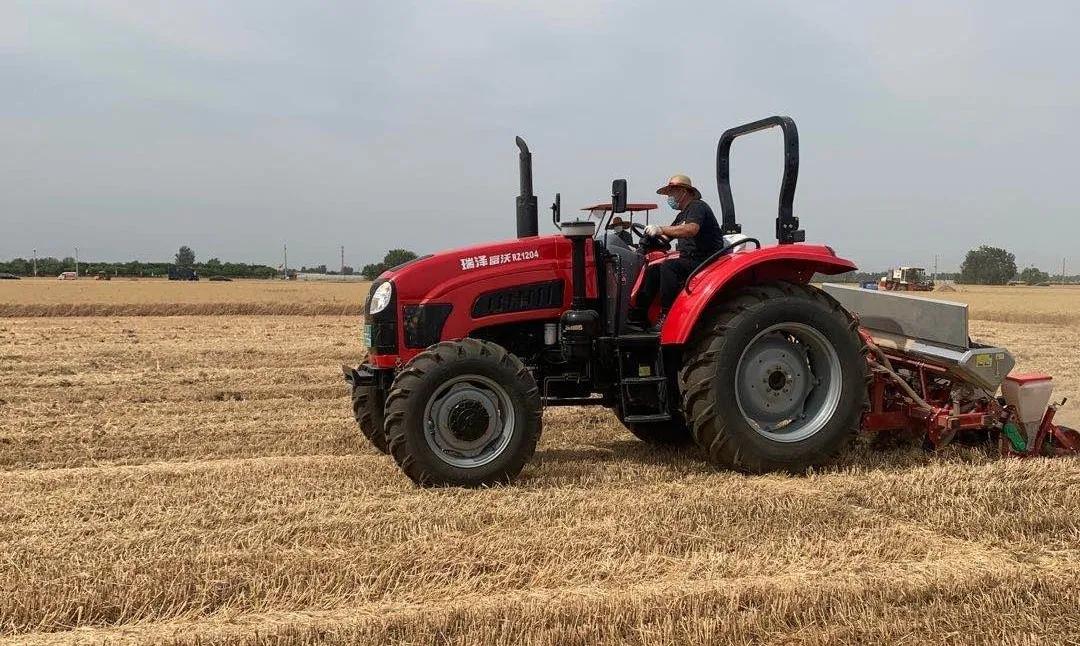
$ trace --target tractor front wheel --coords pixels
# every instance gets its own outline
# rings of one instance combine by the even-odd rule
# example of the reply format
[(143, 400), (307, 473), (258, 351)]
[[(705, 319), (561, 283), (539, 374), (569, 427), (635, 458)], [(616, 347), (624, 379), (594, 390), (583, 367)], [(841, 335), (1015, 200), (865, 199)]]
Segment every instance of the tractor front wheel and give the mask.
[(855, 321), (835, 300), (814, 287), (790, 283), (773, 283), (739, 290), (712, 309), (705, 324), (688, 347), (680, 378), (685, 410), (696, 442), (703, 448), (714, 463), (750, 473), (777, 471), (800, 472), (827, 462), (851, 441), (857, 431), (867, 398), (865, 347), (858, 335)]
[(384, 426), (384, 402), (380, 391), (372, 384), (365, 384), (352, 386), (352, 404), (354, 415), (361, 432), (379, 452), (385, 454), (389, 452), (388, 442)]
[(541, 406), (539, 390), (532, 376), (519, 359), (497, 344), (475, 339), (440, 343), (417, 355), (396, 376), (387, 399), (385, 423), (391, 456), (415, 483), (426, 486), (478, 486), (509, 482), (517, 475), (534, 453), (541, 431)]

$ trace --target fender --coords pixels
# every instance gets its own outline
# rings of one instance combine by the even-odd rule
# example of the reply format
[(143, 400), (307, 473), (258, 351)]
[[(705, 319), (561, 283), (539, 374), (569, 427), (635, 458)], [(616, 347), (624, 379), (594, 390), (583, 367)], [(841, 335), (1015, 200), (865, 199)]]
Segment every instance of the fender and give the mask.
[(738, 251), (724, 256), (692, 278), (673, 303), (663, 327), (660, 339), (661, 345), (674, 345), (686, 343), (700, 316), (722, 291), (729, 288), (778, 280), (808, 283), (816, 272), (831, 275), (856, 270), (856, 265), (852, 261), (838, 257), (831, 248), (823, 245), (797, 244), (784, 244), (753, 250)]

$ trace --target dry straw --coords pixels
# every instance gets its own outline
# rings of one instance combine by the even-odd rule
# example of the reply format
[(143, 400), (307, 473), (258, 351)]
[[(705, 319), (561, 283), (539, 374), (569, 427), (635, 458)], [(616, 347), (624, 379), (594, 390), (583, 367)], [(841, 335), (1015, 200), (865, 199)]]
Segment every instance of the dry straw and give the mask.
[(367, 282), (298, 282), (249, 280), (228, 282), (173, 282), (164, 280), (62, 281), (47, 279), (30, 279), (18, 281), (0, 281), (0, 317), (175, 316), (200, 315), (359, 315), (369, 286)]
[[(862, 444), (832, 468), (804, 477), (746, 477), (710, 468), (693, 448), (657, 450), (633, 439), (606, 410), (549, 410), (538, 454), (514, 486), (475, 491), (415, 489), (389, 459), (359, 440), (338, 366), (360, 356), (358, 319), (354, 316), (116, 317), (0, 319), (0, 644), (139, 643), (210, 644), (589, 644), (1074, 643), (1080, 640), (1080, 460), (1001, 461), (979, 450), (956, 448), (933, 457), (910, 445), (880, 452)], [(973, 334), (1012, 347), (1024, 369), (1052, 369), (1061, 394), (1076, 394), (1080, 367), (1071, 356), (1080, 324), (1049, 326), (976, 321)], [(1073, 409), (1065, 408), (1064, 422), (1080, 421)]]

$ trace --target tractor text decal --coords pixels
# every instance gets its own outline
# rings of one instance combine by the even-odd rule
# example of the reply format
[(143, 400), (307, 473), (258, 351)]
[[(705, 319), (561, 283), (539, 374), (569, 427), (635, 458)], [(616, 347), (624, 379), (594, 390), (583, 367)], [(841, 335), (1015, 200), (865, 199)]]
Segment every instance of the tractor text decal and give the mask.
[(538, 250), (528, 250), (528, 251), (498, 254), (473, 256), (458, 259), (462, 270), (467, 270), (530, 260), (539, 258), (540, 254)]

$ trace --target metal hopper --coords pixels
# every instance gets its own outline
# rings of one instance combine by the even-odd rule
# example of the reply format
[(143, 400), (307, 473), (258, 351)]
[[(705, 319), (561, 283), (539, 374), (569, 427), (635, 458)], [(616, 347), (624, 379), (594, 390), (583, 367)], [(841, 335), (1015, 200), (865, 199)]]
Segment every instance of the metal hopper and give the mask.
[(996, 391), (1016, 363), (1010, 352), (1002, 348), (983, 345), (970, 341), (968, 325), (968, 308), (966, 304), (916, 297), (894, 292), (869, 290), (835, 284), (824, 284), (823, 290), (842, 304), (847, 310), (857, 315), (861, 326), (881, 349), (890, 349), (944, 368), (956, 378), (992, 392)]

